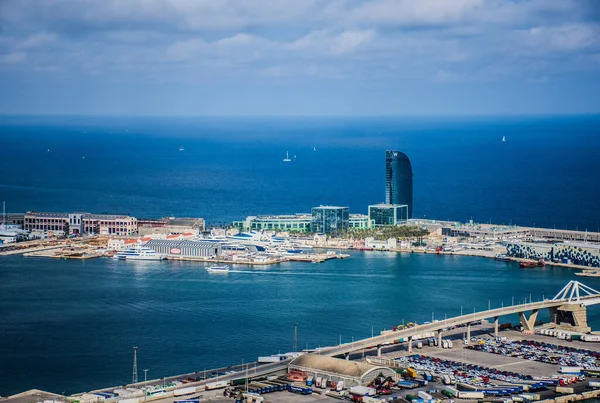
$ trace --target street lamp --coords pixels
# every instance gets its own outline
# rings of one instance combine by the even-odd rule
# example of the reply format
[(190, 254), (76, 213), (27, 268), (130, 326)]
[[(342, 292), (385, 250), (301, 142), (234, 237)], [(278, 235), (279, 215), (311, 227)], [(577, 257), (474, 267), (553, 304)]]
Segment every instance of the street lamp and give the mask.
[(144, 369), (144, 392), (145, 390), (144, 397), (144, 402), (146, 402), (148, 393), (146, 385), (147, 381), (147, 375), (148, 369)]

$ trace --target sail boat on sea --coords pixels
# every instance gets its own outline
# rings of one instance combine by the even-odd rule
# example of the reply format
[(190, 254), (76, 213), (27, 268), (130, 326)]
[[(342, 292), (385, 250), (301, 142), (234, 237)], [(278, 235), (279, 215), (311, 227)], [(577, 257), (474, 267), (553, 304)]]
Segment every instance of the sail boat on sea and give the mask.
[(504, 135), (502, 138), (502, 142), (506, 142), (506, 138)]
[(282, 162), (291, 162), (291, 159), (289, 158), (289, 154), (286, 150), (286, 158), (282, 160), (284, 161)]

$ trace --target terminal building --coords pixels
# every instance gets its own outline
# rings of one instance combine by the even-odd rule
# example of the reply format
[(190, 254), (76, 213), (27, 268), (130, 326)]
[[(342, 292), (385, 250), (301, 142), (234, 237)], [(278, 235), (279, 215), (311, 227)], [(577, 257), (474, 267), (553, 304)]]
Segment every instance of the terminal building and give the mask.
[[(245, 232), (254, 231), (282, 231), (307, 233), (313, 231), (313, 218), (312, 214), (296, 214), (294, 215), (275, 215), (253, 216), (248, 216), (245, 220), (233, 221), (232, 225), (241, 231)], [(363, 214), (348, 214), (348, 220), (347, 228), (363, 229), (370, 228), (372, 223), (368, 216)]]
[(89, 234), (131, 236), (137, 234), (137, 218), (124, 215), (77, 213), (30, 212), (25, 213), (23, 229), (33, 232), (62, 232), (70, 235)]
[(413, 175), (411, 163), (407, 155), (399, 151), (386, 150), (386, 194), (385, 203), (389, 205), (408, 205), (408, 218), (413, 218)]
[(160, 254), (163, 254), (170, 258), (204, 258), (217, 256), (221, 254), (221, 243), (217, 242), (184, 240), (163, 240), (153, 239), (143, 245), (148, 247)]
[(283, 231), (310, 232), (311, 228), (312, 218), (311, 214), (296, 214), (294, 215), (273, 215), (251, 216), (242, 221), (234, 221), (233, 226), (243, 231), (259, 231), (263, 230), (276, 231)]
[(346, 232), (349, 227), (349, 207), (329, 206), (320, 206), (312, 208), (312, 217), (311, 230), (315, 233), (323, 233), (325, 234), (337, 232)]
[(356, 362), (315, 354), (306, 354), (293, 359), (288, 366), (288, 371), (291, 375), (298, 373), (308, 376), (326, 378), (330, 381), (338, 382), (343, 381), (345, 387), (360, 386), (365, 386), (369, 384), (377, 377), (381, 375), (386, 378), (389, 377), (396, 380), (398, 376), (395, 371), (388, 367), (374, 365), (363, 362)]
[(406, 224), (408, 220), (408, 205), (386, 204), (368, 205), (368, 219), (372, 222), (374, 227), (388, 226), (393, 225)]

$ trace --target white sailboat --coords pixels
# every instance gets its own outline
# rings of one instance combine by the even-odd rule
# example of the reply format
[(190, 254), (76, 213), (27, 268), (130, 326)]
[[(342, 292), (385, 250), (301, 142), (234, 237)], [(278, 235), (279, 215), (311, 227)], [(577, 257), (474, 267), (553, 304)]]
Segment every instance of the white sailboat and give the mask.
[(289, 154), (286, 150), (286, 158), (282, 160), (284, 161), (282, 162), (291, 162), (291, 159), (289, 158)]
[(503, 135), (502, 142), (505, 142), (506, 141), (506, 137), (504, 136)]

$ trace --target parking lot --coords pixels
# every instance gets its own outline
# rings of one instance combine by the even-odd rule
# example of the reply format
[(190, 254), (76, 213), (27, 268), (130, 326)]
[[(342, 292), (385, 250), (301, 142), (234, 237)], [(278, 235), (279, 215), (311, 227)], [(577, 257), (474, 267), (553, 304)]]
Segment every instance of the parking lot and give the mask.
[(503, 356), (561, 366), (570, 366), (583, 367), (589, 369), (598, 369), (597, 360), (600, 359), (600, 353), (593, 351), (572, 346), (563, 346), (535, 340), (511, 340), (499, 341), (486, 339), (467, 347), (469, 349)]

